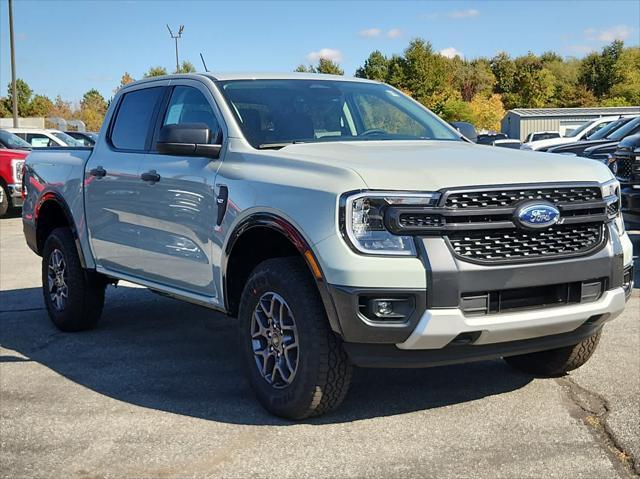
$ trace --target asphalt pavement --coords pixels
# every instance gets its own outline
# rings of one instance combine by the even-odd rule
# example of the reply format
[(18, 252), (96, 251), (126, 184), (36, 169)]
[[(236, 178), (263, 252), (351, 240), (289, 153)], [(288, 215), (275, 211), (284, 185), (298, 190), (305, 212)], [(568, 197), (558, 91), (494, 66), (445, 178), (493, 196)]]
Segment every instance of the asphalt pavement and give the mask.
[[(349, 396), (337, 412), (299, 424), (278, 419), (261, 409), (239, 369), (234, 320), (208, 310), (166, 298), (130, 284), (109, 287), (102, 321), (95, 331), (71, 334), (58, 332), (46, 318), (40, 288), (40, 259), (25, 246), (19, 218), (0, 219), (0, 476), (7, 478), (180, 478), (255, 477), (300, 478), (316, 477), (489, 478), (638, 478), (640, 455), (640, 291), (636, 289), (623, 315), (607, 325), (598, 350), (586, 366), (562, 378), (539, 380), (512, 370), (500, 360), (419, 370), (357, 369)], [(640, 251), (640, 233), (634, 235), (635, 248)]]

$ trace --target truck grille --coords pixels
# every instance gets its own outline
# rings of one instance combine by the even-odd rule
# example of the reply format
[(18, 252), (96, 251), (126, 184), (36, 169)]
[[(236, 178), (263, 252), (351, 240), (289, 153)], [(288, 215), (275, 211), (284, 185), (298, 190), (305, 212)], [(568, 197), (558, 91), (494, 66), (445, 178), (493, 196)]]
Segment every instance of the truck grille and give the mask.
[(604, 237), (602, 224), (592, 223), (590, 224), (557, 225), (544, 230), (533, 231), (514, 229), (464, 232), (449, 234), (448, 239), (455, 254), (464, 259), (482, 262), (506, 262), (521, 260), (538, 260), (579, 255), (589, 253), (601, 245)]
[(601, 190), (596, 186), (585, 186), (581, 187), (533, 188), (511, 189), (501, 189), (480, 191), (452, 192), (447, 195), (444, 206), (452, 208), (481, 208), (508, 207), (525, 200), (545, 200), (556, 204), (597, 201), (601, 199)]
[(632, 162), (631, 158), (618, 158), (616, 162), (616, 176), (619, 181), (627, 182), (631, 179), (633, 172), (632, 166)]

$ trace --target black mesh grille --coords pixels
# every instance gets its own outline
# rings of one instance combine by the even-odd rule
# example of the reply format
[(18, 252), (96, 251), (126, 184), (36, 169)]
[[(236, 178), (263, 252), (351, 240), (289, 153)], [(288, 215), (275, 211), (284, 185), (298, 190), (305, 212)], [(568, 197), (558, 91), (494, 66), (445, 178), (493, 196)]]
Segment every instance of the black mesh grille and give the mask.
[(404, 213), (399, 216), (399, 223), (403, 228), (424, 227), (436, 227), (444, 225), (444, 219), (441, 215), (418, 213)]
[(578, 224), (576, 225), (558, 225), (539, 231), (512, 229), (503, 230), (468, 232), (450, 234), (449, 239), (456, 255), (466, 259), (490, 262), (515, 260), (552, 258), (586, 253), (600, 245), (603, 238), (603, 224)]
[(621, 158), (616, 161), (616, 175), (617, 179), (624, 181), (628, 181), (631, 177), (633, 172), (632, 169), (632, 160), (629, 158)]
[(617, 201), (613, 203), (612, 203), (607, 206), (607, 215), (610, 217), (614, 216), (618, 213), (619, 209), (619, 202)]
[(563, 188), (528, 188), (505, 190), (497, 190), (466, 192), (453, 192), (448, 195), (444, 206), (456, 208), (477, 208), (510, 207), (521, 201), (528, 200), (546, 200), (556, 204), (561, 203), (567, 203), (596, 201), (601, 199), (601, 190), (597, 187), (565, 187)]

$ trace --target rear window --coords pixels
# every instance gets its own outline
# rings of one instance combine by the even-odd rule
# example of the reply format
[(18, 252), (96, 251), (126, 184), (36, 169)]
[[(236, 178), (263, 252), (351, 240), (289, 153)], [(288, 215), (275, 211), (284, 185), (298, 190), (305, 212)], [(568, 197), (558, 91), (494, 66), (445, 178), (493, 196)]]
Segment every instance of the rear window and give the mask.
[(124, 95), (117, 113), (111, 134), (111, 141), (114, 147), (119, 149), (134, 150), (145, 150), (149, 130), (153, 128), (152, 121), (155, 109), (164, 87), (155, 87), (133, 91)]

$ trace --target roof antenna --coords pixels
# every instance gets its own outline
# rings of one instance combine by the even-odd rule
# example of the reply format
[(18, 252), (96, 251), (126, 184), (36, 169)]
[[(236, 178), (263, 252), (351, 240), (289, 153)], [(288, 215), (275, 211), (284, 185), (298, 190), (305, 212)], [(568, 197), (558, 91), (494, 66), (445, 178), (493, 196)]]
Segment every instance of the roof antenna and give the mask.
[(200, 57), (204, 67), (205, 71), (205, 72), (209, 72), (209, 71), (206, 64), (203, 56), (201, 52), (200, 53)]

